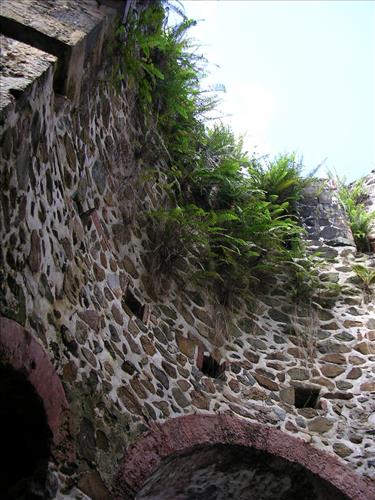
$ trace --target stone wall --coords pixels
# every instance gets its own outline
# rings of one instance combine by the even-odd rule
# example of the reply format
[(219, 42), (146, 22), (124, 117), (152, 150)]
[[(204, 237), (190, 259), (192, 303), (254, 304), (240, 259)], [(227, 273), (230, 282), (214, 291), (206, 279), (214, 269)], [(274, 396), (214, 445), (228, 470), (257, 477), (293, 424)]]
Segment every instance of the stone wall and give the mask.
[[(78, 488), (94, 499), (110, 498), (118, 468), (129, 446), (157, 423), (187, 414), (224, 414), (277, 429), (331, 455), (368, 482), (369, 493), (375, 468), (374, 424), (375, 398), (375, 306), (365, 293), (350, 266), (357, 261), (374, 267), (373, 255), (357, 255), (351, 236), (328, 191), (307, 193), (301, 214), (311, 233), (311, 249), (321, 248), (326, 264), (320, 271), (321, 282), (333, 284), (328, 292), (320, 294), (316, 308), (297, 307), (282, 275), (269, 290), (258, 290), (257, 300), (235, 303), (230, 317), (215, 307), (210, 296), (190, 285), (187, 270), (182, 267), (178, 278), (156, 294), (149, 281), (147, 232), (141, 213), (156, 205), (163, 194), (150, 176), (145, 176), (148, 167), (158, 170), (159, 164), (149, 160), (160, 156), (157, 142), (142, 131), (133, 89), (125, 84), (118, 94), (112, 82), (112, 60), (98, 56), (103, 43), (101, 36), (86, 53), (79, 88), (69, 97), (56, 93), (54, 81), (60, 58), (7, 37), (4, 43), (6, 57), (1, 130), (2, 147), (0, 232), (1, 244), (0, 314), (24, 326), (45, 350), (62, 382), (70, 410), (69, 438), (75, 451), (75, 458), (51, 459), (50, 467), (58, 479), (61, 499), (64, 494), (79, 497)], [(217, 378), (202, 373), (204, 356), (210, 356), (226, 370)], [(316, 407), (297, 407), (302, 396), (305, 388), (321, 390)], [(85, 0), (84, 9), (113, 20), (115, 12), (100, 10), (95, 1)], [(103, 30), (104, 46), (110, 45), (111, 31), (109, 20)], [(69, 18), (59, 21), (69, 28)]]

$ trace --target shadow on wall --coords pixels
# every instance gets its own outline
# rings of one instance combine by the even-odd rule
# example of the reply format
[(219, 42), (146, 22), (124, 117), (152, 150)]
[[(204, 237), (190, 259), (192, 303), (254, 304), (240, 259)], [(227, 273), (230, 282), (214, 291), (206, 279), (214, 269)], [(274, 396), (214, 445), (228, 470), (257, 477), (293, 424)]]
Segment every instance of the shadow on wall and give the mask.
[[(368, 500), (375, 497), (375, 487), (370, 481), (359, 476), (335, 457), (279, 430), (223, 414), (219, 415), (202, 414), (179, 417), (157, 425), (126, 450), (116, 481), (116, 499), (135, 498), (139, 500), (153, 499), (166, 500), (214, 499), (227, 498), (263, 500), (267, 499), (290, 500), (303, 498), (307, 500), (339, 499)], [(222, 484), (223, 493), (215, 488), (215, 484)], [(256, 495), (247, 496), (250, 490), (257, 491)], [(270, 495), (275, 490), (279, 496)], [(312, 491), (316, 496), (308, 496)]]
[(349, 498), (327, 482), (298, 464), (294, 463), (260, 450), (240, 446), (219, 444), (211, 446), (196, 447), (182, 454), (175, 454), (162, 461), (158, 469), (152, 474), (136, 497), (137, 500), (149, 500), (153, 499), (168, 500), (184, 499), (205, 500), (225, 500), (229, 498), (240, 500), (328, 500), (345, 500)]
[(47, 422), (47, 418), (43, 403), (32, 385), (24, 374), (3, 363), (0, 367), (0, 432), (1, 452), (4, 460), (0, 477), (0, 492), (3, 499), (14, 499), (21, 500), (53, 498), (57, 488), (57, 484), (48, 484), (47, 476), (52, 434)]

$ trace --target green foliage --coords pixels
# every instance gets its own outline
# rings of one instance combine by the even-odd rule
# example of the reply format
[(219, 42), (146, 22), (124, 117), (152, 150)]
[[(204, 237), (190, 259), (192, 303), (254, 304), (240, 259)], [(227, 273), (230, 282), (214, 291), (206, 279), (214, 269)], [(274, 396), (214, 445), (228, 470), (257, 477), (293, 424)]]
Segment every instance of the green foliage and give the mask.
[(221, 123), (208, 127), (206, 117), (215, 104), (215, 99), (210, 92), (204, 92), (199, 85), (205, 70), (205, 60), (195, 52), (186, 35), (189, 28), (196, 23), (185, 18), (175, 26), (168, 25), (162, 3), (155, 2), (137, 17), (131, 16), (125, 29), (121, 27), (118, 34), (123, 57), (118, 69), (119, 81), (125, 80), (137, 89), (139, 104), (149, 129), (152, 121), (154, 132), (166, 153), (168, 164), (164, 170), (167, 180), (158, 186), (167, 194), (165, 205), (148, 216), (152, 248), (148, 251), (149, 272), (169, 274), (180, 259), (186, 257), (194, 270), (192, 278), (198, 283), (215, 291), (218, 304), (228, 306), (235, 295), (244, 296), (257, 283), (276, 272), (287, 264), (292, 272), (301, 276), (308, 271), (309, 263), (302, 265), (297, 261), (303, 257), (302, 230), (295, 215), (297, 202), (305, 184), (294, 154), (280, 155), (272, 161), (251, 159), (244, 150), (242, 140), (236, 138), (230, 128)]
[(365, 252), (370, 250), (368, 239), (368, 235), (370, 230), (371, 224), (375, 219), (375, 211), (367, 212), (364, 204), (367, 194), (363, 185), (363, 180), (359, 180), (352, 185), (347, 185), (344, 180), (336, 176), (334, 180), (338, 188), (338, 195), (348, 217), (350, 227), (357, 247), (359, 251)]
[[(177, 206), (153, 212), (152, 216), (163, 223), (162, 232), (168, 227), (183, 244), (177, 248), (183, 256), (195, 257), (196, 269), (193, 276), (195, 281), (216, 291), (218, 302), (227, 306), (235, 295), (244, 295), (254, 284), (267, 275), (273, 274), (287, 263), (293, 272), (304, 273), (309, 264), (301, 265), (294, 261), (304, 253), (301, 241), (302, 230), (290, 208), (290, 200), (297, 200), (297, 196), (291, 188), (291, 183), (287, 183), (288, 196), (284, 192), (280, 184), (278, 197), (265, 190), (262, 181), (262, 170), (266, 176), (269, 169), (262, 169), (258, 163), (249, 159), (242, 149), (242, 140), (237, 140), (229, 128), (221, 124), (206, 130), (201, 148), (197, 150), (196, 159), (188, 172), (182, 172), (177, 181), (178, 189), (173, 191), (172, 202), (177, 201)], [(168, 252), (170, 257), (164, 259), (165, 264), (171, 263), (170, 255), (176, 256), (176, 243), (172, 237), (169, 243), (163, 238), (163, 252)], [(303, 180), (293, 178), (297, 190)], [(252, 175), (256, 168), (256, 176)]]
[(352, 265), (352, 269), (360, 280), (365, 291), (368, 292), (370, 291), (372, 285), (375, 284), (375, 269), (371, 269), (367, 267), (360, 264)]
[(308, 180), (302, 178), (301, 172), (302, 166), (297, 163), (295, 153), (290, 154), (285, 154), (277, 156), (274, 160), (263, 163), (258, 163), (253, 166), (253, 172), (254, 186), (263, 191), (267, 194), (267, 199), (278, 204), (287, 203), (288, 212), (295, 212), (296, 208), (296, 204), (300, 197), (302, 190), (306, 185)]

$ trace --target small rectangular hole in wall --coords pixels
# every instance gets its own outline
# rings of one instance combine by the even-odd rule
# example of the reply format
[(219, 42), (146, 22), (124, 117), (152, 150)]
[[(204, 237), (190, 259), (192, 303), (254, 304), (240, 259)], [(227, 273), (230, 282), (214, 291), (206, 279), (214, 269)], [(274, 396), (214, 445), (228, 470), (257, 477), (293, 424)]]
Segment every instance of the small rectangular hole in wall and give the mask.
[(294, 390), (294, 406), (297, 408), (317, 408), (320, 389), (309, 388), (295, 387)]
[(202, 363), (201, 370), (204, 374), (212, 378), (224, 378), (225, 368), (225, 362), (221, 364), (218, 363), (212, 356), (208, 355), (204, 355)]
[(141, 304), (131, 291), (127, 289), (124, 301), (124, 304), (128, 309), (133, 314), (143, 321), (144, 319), (145, 306)]

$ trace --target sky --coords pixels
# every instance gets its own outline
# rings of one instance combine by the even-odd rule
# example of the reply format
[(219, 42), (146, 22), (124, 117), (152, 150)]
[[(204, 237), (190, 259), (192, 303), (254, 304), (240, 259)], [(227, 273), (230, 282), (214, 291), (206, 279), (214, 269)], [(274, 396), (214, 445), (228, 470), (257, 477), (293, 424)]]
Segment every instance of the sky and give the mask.
[(224, 116), (223, 121), (230, 124), (236, 133), (245, 136), (246, 149), (259, 155), (268, 154), (272, 157), (281, 153), (295, 151), (303, 160), (307, 172), (322, 164), (319, 174), (323, 176), (327, 167), (351, 181), (369, 173), (375, 165), (375, 0), (241, 0), (182, 0), (187, 16), (200, 21), (190, 32), (190, 37), (201, 45), (201, 51), (210, 62), (207, 83), (224, 84), (226, 92), (220, 92), (221, 102), (219, 108)]

